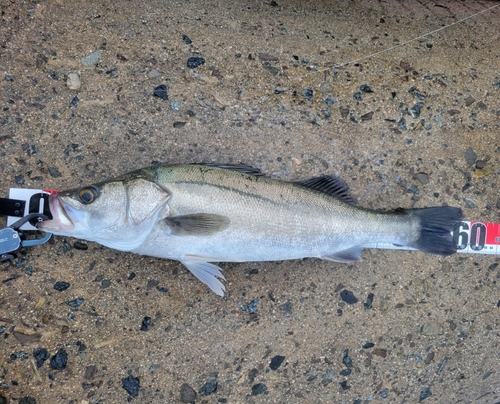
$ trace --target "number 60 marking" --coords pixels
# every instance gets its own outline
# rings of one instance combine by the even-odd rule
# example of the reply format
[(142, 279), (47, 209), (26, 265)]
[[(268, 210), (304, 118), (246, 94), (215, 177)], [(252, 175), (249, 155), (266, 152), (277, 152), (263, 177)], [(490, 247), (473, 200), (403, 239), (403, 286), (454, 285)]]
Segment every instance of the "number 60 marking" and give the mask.
[(471, 227), (469, 222), (461, 222), (459, 226), (453, 230), (453, 240), (458, 250), (466, 249), (468, 244), (472, 250), (478, 251), (483, 249), (485, 245), (486, 237), (486, 226), (480, 222), (474, 223)]

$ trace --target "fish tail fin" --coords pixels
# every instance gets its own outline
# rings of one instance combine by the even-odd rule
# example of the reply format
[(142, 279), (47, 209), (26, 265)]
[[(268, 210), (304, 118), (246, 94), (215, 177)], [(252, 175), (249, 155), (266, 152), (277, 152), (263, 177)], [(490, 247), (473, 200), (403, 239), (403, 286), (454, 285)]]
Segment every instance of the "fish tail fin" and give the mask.
[(459, 225), (462, 219), (462, 209), (453, 207), (432, 207), (430, 208), (414, 209), (406, 210), (407, 213), (420, 219), (420, 233), (417, 240), (409, 244), (409, 247), (415, 248), (424, 252), (445, 256), (453, 254), (457, 251), (457, 247), (454, 242), (451, 232)]

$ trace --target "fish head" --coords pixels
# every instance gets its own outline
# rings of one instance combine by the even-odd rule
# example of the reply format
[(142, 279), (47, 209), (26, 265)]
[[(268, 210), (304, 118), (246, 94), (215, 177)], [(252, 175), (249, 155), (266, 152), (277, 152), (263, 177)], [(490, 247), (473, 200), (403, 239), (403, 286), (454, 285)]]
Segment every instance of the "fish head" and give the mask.
[(151, 180), (135, 176), (131, 176), (57, 193), (49, 197), (49, 205), (52, 216), (51, 220), (41, 222), (37, 225), (40, 230), (100, 243), (109, 247), (125, 251), (129, 251), (139, 246), (149, 234), (157, 221), (165, 217), (168, 213), (168, 201), (170, 193)]

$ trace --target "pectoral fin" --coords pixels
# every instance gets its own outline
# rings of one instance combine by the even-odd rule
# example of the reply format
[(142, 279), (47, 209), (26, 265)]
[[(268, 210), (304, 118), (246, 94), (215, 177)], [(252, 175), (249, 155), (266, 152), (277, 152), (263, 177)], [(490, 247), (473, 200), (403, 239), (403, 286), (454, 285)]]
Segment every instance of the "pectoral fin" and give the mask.
[(334, 253), (334, 254), (322, 256), (321, 258), (327, 260), (343, 263), (347, 263), (356, 262), (362, 260), (360, 255), (363, 249), (362, 247), (357, 247), (357, 246), (345, 250)]
[(193, 275), (195, 275), (198, 279), (209, 287), (215, 293), (220, 296), (224, 296), (225, 288), (223, 284), (216, 278), (218, 277), (225, 280), (221, 272), (221, 268), (213, 264), (206, 262), (200, 261), (193, 259), (185, 259), (180, 262), (185, 265)]
[(180, 236), (194, 236), (192, 235), (207, 236), (222, 231), (228, 227), (230, 222), (229, 218), (225, 216), (214, 214), (199, 213), (197, 214), (193, 214), (166, 218), (165, 221), (170, 228), (173, 235)]

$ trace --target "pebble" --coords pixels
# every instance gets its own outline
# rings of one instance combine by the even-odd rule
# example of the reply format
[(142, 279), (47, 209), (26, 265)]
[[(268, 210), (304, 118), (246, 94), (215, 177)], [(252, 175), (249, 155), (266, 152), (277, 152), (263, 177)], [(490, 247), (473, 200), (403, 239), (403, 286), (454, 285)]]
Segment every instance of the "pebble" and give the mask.
[(365, 114), (360, 117), (361, 121), (367, 121), (372, 119), (374, 112), (372, 111), (370, 112), (369, 112)]
[(218, 385), (216, 380), (208, 380), (199, 390), (199, 394), (202, 396), (208, 396), (214, 393), (217, 389), (217, 387)]
[(341, 300), (349, 304), (354, 304), (358, 302), (358, 299), (354, 296), (353, 292), (347, 290), (343, 290), (340, 294)]
[(476, 208), (476, 204), (474, 200), (470, 198), (464, 198), (464, 201), (467, 208)]
[(364, 309), (367, 310), (371, 309), (372, 307), (374, 295), (373, 293), (369, 293), (367, 297), (367, 301), (364, 304)]
[(79, 73), (69, 73), (67, 76), (66, 84), (69, 89), (72, 90), (79, 90), (82, 84)]
[(429, 178), (427, 174), (423, 173), (419, 173), (414, 176), (422, 185), (425, 185), (429, 183)]
[(71, 283), (63, 281), (58, 281), (54, 284), (53, 288), (58, 291), (61, 292), (69, 288)]
[(276, 57), (270, 54), (266, 53), (257, 53), (258, 58), (263, 61), (277, 61), (280, 60)]
[(413, 118), (417, 118), (420, 116), (421, 110), (424, 105), (425, 104), (421, 102), (417, 102), (410, 110), (410, 113)]
[(55, 355), (51, 358), (50, 363), (50, 368), (54, 370), (62, 370), (66, 368), (68, 360), (68, 355), (65, 349), (66, 348), (60, 348)]
[(352, 361), (350, 357), (348, 356), (349, 350), (347, 349), (345, 349), (342, 354), (342, 360), (344, 364), (348, 369), (352, 368)]
[(472, 105), (475, 101), (475, 99), (471, 96), (469, 95), (465, 100), (465, 105), (468, 106)]
[(97, 51), (87, 56), (82, 58), (81, 61), (83, 65), (83, 66), (88, 67), (95, 65), (99, 62), (101, 56), (101, 52), (99, 51)]
[(204, 64), (205, 63), (205, 59), (200, 57), (189, 57), (187, 61), (187, 67), (191, 69), (196, 68)]
[(171, 101), (170, 105), (170, 109), (174, 111), (179, 111), (181, 107), (181, 106), (180, 102), (176, 101)]
[(151, 322), (152, 318), (147, 316), (143, 319), (140, 330), (143, 331), (148, 331), (150, 330)]
[(465, 155), (466, 162), (470, 165), (472, 165), (476, 162), (477, 156), (477, 155), (471, 147), (470, 147), (466, 150)]
[(331, 96), (327, 96), (325, 100), (325, 104), (326, 103), (328, 107), (332, 107), (334, 103), (334, 98)]
[(429, 322), (425, 324), (422, 327), (421, 331), (423, 335), (430, 336), (437, 335), (441, 330), (441, 324), (437, 322)]
[(71, 108), (72, 107), (76, 107), (78, 104), (80, 100), (79, 100), (78, 96), (75, 96), (70, 103)]
[(177, 121), (173, 123), (173, 127), (176, 128), (181, 128), (186, 125), (186, 122), (182, 121)]
[(131, 397), (137, 397), (139, 392), (140, 385), (140, 381), (139, 378), (135, 378), (130, 373), (129, 376), (121, 379), (122, 383), (122, 387), (124, 388)]
[(183, 34), (182, 36), (182, 40), (187, 44), (189, 45), (193, 42), (192, 41), (187, 35)]
[(22, 351), (15, 351), (10, 355), (10, 359), (13, 361), (20, 360), (24, 360), (28, 359), (28, 355), (26, 352)]
[(94, 365), (89, 365), (91, 366), (87, 366), (83, 377), (87, 380), (91, 380), (95, 375), (97, 371), (97, 367)]
[(269, 366), (271, 370), (277, 370), (281, 365), (285, 359), (285, 356), (277, 355), (272, 358)]
[(308, 100), (312, 100), (313, 98), (313, 93), (314, 95), (313, 89), (309, 87), (309, 88), (304, 89), (301, 91), (301, 95)]
[(290, 301), (288, 301), (283, 304), (279, 306), (280, 310), (286, 315), (291, 315), (292, 313), (292, 305)]
[(407, 126), (406, 121), (404, 117), (402, 117), (397, 123), (398, 127), (399, 127), (404, 130), (407, 130)]
[(180, 398), (181, 402), (186, 403), (190, 403), (196, 400), (196, 393), (194, 389), (186, 383), (183, 383), (180, 388)]
[(54, 167), (48, 167), (48, 171), (50, 175), (54, 178), (57, 178), (61, 176), (61, 173)]
[(70, 301), (66, 302), (69, 306), (73, 308), (77, 308), (78, 307), (84, 303), (84, 299), (83, 297), (79, 297)]
[(432, 391), (431, 393), (430, 387), (426, 387), (420, 392), (419, 401), (421, 401), (431, 396), (432, 396)]
[(373, 93), (373, 92), (369, 85), (365, 84), (364, 84), (360, 86), (360, 91), (364, 93)]
[(241, 306), (242, 311), (243, 311), (249, 314), (255, 313), (257, 311), (259, 303), (259, 299), (257, 298), (246, 304)]
[(85, 243), (79, 241), (75, 241), (77, 242), (74, 242), (73, 247), (78, 250), (82, 250), (83, 251), (88, 250), (88, 245)]
[(36, 404), (36, 402), (37, 402), (35, 398), (30, 396), (26, 396), (19, 399), (18, 404)]
[(354, 92), (353, 98), (357, 101), (362, 101), (362, 96), (361, 92), (356, 92), (355, 94)]
[(147, 76), (151, 79), (153, 79), (161, 77), (161, 74), (155, 69), (151, 69), (147, 74)]
[(340, 107), (339, 109), (340, 115), (341, 113), (342, 118), (346, 118), (349, 114), (350, 108), (349, 106), (344, 106), (346, 107)]
[(260, 383), (253, 385), (251, 391), (252, 389), (251, 395), (255, 396), (266, 392), (267, 391), (267, 387), (266, 385), (262, 383)]
[(365, 342), (367, 343), (363, 344), (362, 348), (364, 349), (368, 349), (374, 347), (375, 344), (371, 342)]
[(153, 95), (163, 100), (168, 100), (168, 96), (167, 89), (166, 85), (163, 84), (158, 86), (154, 89)]
[(386, 349), (378, 348), (374, 348), (371, 353), (374, 355), (381, 356), (379, 357), (385, 358), (387, 355), (387, 351)]

